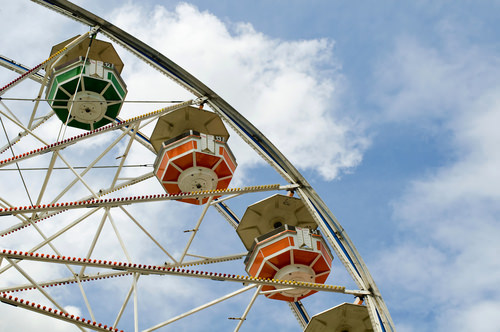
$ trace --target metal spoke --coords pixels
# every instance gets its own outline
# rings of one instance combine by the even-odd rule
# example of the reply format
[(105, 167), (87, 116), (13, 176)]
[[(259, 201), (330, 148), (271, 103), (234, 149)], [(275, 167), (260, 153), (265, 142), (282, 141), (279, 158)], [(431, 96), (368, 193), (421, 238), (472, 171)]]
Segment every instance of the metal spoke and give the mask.
[(180, 263), (182, 263), (188, 251), (191, 244), (195, 237), (204, 218), (207, 212), (211, 202), (213, 198), (213, 196), (211, 196), (205, 205), (201, 215), (197, 222), (196, 226), (190, 231), (192, 232), (187, 244), (179, 260)]
[[(95, 234), (88, 251), (86, 257), (87, 261), (90, 258), (100, 235), (105, 222), (109, 213), (109, 208), (105, 208), (103, 215), (99, 224), (96, 230)], [(79, 275), (80, 277), (84, 275), (84, 272), (86, 267), (84, 264), (81, 269)]]
[(120, 206), (120, 208), (141, 230), (144, 234), (150, 238), (157, 247), (161, 250), (176, 264), (177, 264), (177, 260), (156, 240), (137, 220), (137, 219), (132, 216), (129, 211), (128, 211), (122, 206)]
[[(146, 180), (154, 176), (152, 172), (150, 172), (134, 178), (128, 181), (123, 182), (118, 186), (113, 189), (109, 188), (100, 190), (98, 195), (102, 196), (110, 193), (110, 192), (119, 190), (129, 186)], [(13, 215), (21, 220), (22, 222), (0, 232), (0, 235), (4, 235), (20, 229), (32, 224), (28, 224), (28, 218), (21, 213), (13, 213)], [(35, 222), (52, 217), (64, 211), (69, 210), (66, 208), (60, 209), (56, 212), (48, 213), (51, 211), (41, 208), (37, 207), (32, 211), (25, 211), (28, 212), (44, 212), (37, 215), (39, 216), (31, 221)], [(0, 201), (4, 202), (7, 206), (6, 210), (7, 209), (14, 208), (13, 206), (0, 197)], [(77, 202), (82, 202), (87, 201), (93, 197), (88, 196), (83, 198)], [(52, 203), (53, 207), (57, 204)], [(3, 215), (8, 215), (8, 213)]]
[[(65, 312), (43, 306), (34, 302), (26, 301), (23, 299), (14, 298), (12, 295), (0, 294), (1, 302), (7, 303), (17, 307), (35, 312), (52, 318), (64, 321), (71, 323), (75, 325), (82, 330), (82, 327), (89, 328), (94, 331), (105, 332), (110, 331), (110, 329), (105, 325), (87, 320), (81, 317), (76, 317)], [(112, 328), (111, 326), (111, 331), (115, 331)]]
[(114, 269), (135, 273), (157, 275), (171, 275), (203, 279), (241, 283), (245, 283), (278, 287), (302, 288), (326, 292), (349, 294), (361, 297), (372, 294), (366, 290), (349, 290), (342, 286), (338, 286), (315, 283), (273, 279), (243, 276), (212, 272), (188, 270), (163, 266), (159, 266), (136, 264), (131, 263), (104, 261), (95, 259), (58, 257), (42, 254), (32, 255), (28, 253), (9, 250), (0, 250), (0, 256), (11, 258), (60, 264), (69, 264), (87, 267)]
[(103, 133), (127, 127), (141, 121), (151, 119), (155, 119), (165, 114), (169, 113), (186, 106), (192, 105), (195, 101), (191, 100), (185, 102), (167, 107), (126, 120), (119, 123), (115, 123), (93, 130), (87, 132), (83, 134), (63, 140), (23, 154), (4, 160), (0, 160), (0, 168), (11, 163), (26, 159), (31, 158), (49, 151), (57, 151), (68, 146)]
[[(121, 140), (130, 130), (131, 129), (127, 129), (118, 137), (105, 148), (102, 153), (100, 153), (98, 157), (97, 157), (80, 173), (80, 177), (82, 177), (90, 171), (104, 156), (108, 154), (110, 150), (118, 144)], [(56, 202), (66, 193), (78, 182), (78, 178), (75, 178), (62, 190), (60, 194), (55, 197), (52, 201), (52, 203)]]
[[(45, 177), (45, 178), (37, 198), (35, 205), (40, 205), (42, 199), (48, 184), (51, 175), (57, 158), (57, 154), (53, 153), (51, 157)], [(35, 218), (35, 213), (34, 211), (31, 218)]]
[[(81, 282), (93, 281), (101, 279), (130, 275), (130, 273), (124, 272), (101, 272), (97, 274), (86, 275), (82, 277), (76, 275), (70, 276), (72, 277), (61, 278), (43, 282), (37, 282), (43, 288), (60, 286), (75, 283), (78, 279)], [(0, 288), (0, 293), (8, 293), (22, 291), (26, 291), (32, 289), (32, 284), (24, 284), (20, 285), (2, 288)], [(0, 256), (0, 261), (4, 257)]]
[(243, 314), (239, 319), (239, 321), (236, 328), (235, 328), (234, 332), (238, 332), (246, 318), (250, 310), (253, 305), (263, 286), (261, 285), (259, 285), (253, 295), (250, 301)]
[(133, 276), (133, 280), (130, 287), (128, 292), (125, 298), (113, 325), (113, 326), (117, 326), (129, 301), (132, 294), (135, 290), (135, 286), (137, 281), (140, 276), (139, 274), (134, 274)]
[[(178, 200), (181, 198), (208, 198), (236, 192), (244, 193), (276, 191), (277, 190), (286, 190), (297, 186), (289, 185), (282, 186), (278, 184), (268, 185), (252, 186), (240, 188), (232, 188), (224, 190), (209, 190), (190, 192), (175, 194), (160, 194), (118, 198), (108, 199), (88, 199), (83, 201), (69, 202), (65, 202), (47, 205), (39, 207), (29, 206), (0, 209), (0, 216), (5, 215), (15, 215), (23, 212), (42, 211), (51, 211), (75, 209), (81, 209), (95, 206), (108, 207), (116, 207), (133, 203), (137, 203), (156, 202), (170, 200)], [(149, 173), (144, 176), (149, 176), (153, 174)], [(142, 178), (137, 178), (138, 181), (144, 179)]]
[(0, 96), (10, 89), (24, 80), (35, 74), (42, 69), (44, 65), (51, 66), (55, 66), (60, 60), (64, 54), (77, 45), (88, 36), (95, 34), (99, 28), (95, 27), (92, 30), (80, 36), (67, 45), (62, 49), (55, 53), (47, 59), (38, 65), (24, 73), (13, 81), (4, 87), (0, 88)]
[(70, 164), (60, 153), (59, 151), (54, 152), (59, 156), (59, 157), (67, 166), (71, 171), (78, 179), (88, 190), (92, 195), (93, 197), (97, 198), (98, 196), (86, 181), (81, 176)]
[(45, 88), (48, 83), (48, 75), (49, 71), (46, 71), (44, 76), (42, 80), (38, 95), (37, 94), (37, 99), (33, 108), (33, 110), (28, 123), (27, 126), (29, 129), (32, 125), (34, 120), (35, 120), (36, 112), (37, 112), (40, 101), (40, 99)]
[[(66, 226), (51, 236), (45, 239), (41, 242), (29, 250), (28, 249), (29, 254), (41, 248), (51, 241), (64, 233), (94, 213), (101, 208), (96, 208), (92, 210), (91, 210), (81, 217), (77, 219), (70, 224)], [(0, 274), (1, 274), (10, 268), (10, 266), (8, 266), (1, 269), (0, 270)]]
[(24, 130), (18, 134), (18, 136), (12, 139), (5, 145), (0, 149), (0, 154), (4, 153), (10, 146), (12, 146), (21, 140), (21, 138), (25, 137), (26, 136), (35, 129), (46, 121), (52, 116), (55, 114), (52, 110), (48, 114), (40, 118), (36, 119), (37, 120), (32, 126), (27, 129), (29, 130)]
[(137, 122), (133, 127), (133, 132), (131, 137), (130, 138), (126, 148), (121, 158), (119, 166), (117, 170), (110, 186), (112, 188), (114, 188), (118, 179), (120, 173), (125, 162), (133, 142), (137, 133), (138, 129), (140, 125), (140, 122)]
[(95, 321), (95, 317), (92, 310), (89, 302), (87, 298), (86, 294), (80, 281), (80, 279), (78, 275), (75, 275), (76, 280), (83, 298), (88, 311), (93, 321)]
[(0, 110), (1, 114), (2, 114), (7, 118), (13, 122), (13, 123), (20, 124), (21, 122), (5, 103), (4, 103), (2, 99), (0, 99), (0, 103), (10, 115), (5, 114), (5, 113)]
[[(21, 274), (34, 286), (35, 286), (40, 293), (41, 293), (60, 310), (65, 313), (67, 311), (55, 301), (41, 286), (37, 284), (35, 280), (28, 275), (15, 261), (8, 258), (6, 260)], [(86, 332), (79, 326), (77, 326), (80, 330)]]
[[(35, 223), (31, 222), (30, 222), (32, 225), (44, 240), (45, 241), (47, 241), (47, 243), (54, 252), (58, 255), (62, 255), (52, 242), (53, 241), (48, 239), (48, 238)], [(72, 268), (68, 265), (66, 263), (66, 266), (71, 273), (74, 274), (74, 272)]]
[(250, 285), (228, 294), (224, 296), (212, 301), (193, 309), (159, 324), (152, 327), (143, 331), (144, 332), (150, 332), (172, 323), (182, 318), (184, 318), (197, 312), (204, 309), (233, 297), (249, 290), (257, 286), (255, 285)]
[(203, 258), (199, 260), (195, 260), (187, 261), (183, 263), (168, 264), (168, 266), (177, 267), (184, 267), (198, 265), (204, 265), (223, 262), (234, 260), (238, 260), (243, 258), (248, 254), (246, 253), (239, 253), (241, 254), (228, 255), (216, 257), (205, 257), (197, 255), (190, 254), (186, 254), (186, 256), (189, 256), (201, 258)]
[(132, 261), (129, 253), (121, 236), (112, 216), (110, 212), (108, 210), (108, 218), (111, 224), (117, 238), (124, 253), (127, 258), (127, 259), (130, 263)]
[(139, 317), (138, 312), (138, 294), (137, 283), (139, 276), (140, 275), (136, 273), (135, 275), (134, 273), (133, 284), (134, 306), (134, 328), (135, 332), (138, 332)]
[[(36, 139), (47, 146), (48, 143), (41, 138), (32, 131), (33, 130), (27, 129), (29, 128), (25, 126), (16, 118), (14, 118), (8, 114), (0, 110), (0, 114), (4, 115), (4, 116), (14, 124), (22, 129)], [(8, 109), (5, 105), (4, 107), (8, 110)]]

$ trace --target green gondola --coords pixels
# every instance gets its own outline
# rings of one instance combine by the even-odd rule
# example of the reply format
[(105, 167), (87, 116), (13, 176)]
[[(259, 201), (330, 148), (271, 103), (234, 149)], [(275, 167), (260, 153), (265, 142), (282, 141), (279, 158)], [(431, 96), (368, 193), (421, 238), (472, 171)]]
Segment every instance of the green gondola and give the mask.
[[(87, 130), (93, 130), (113, 122), (118, 115), (127, 93), (126, 86), (120, 76), (123, 65), (118, 55), (111, 44), (100, 40), (91, 41), (87, 39), (67, 53), (60, 59), (50, 73), (50, 81), (46, 98), (59, 119), (70, 126)], [(51, 54), (56, 52), (73, 39), (69, 39), (53, 47)], [(90, 43), (90, 51), (88, 49)]]

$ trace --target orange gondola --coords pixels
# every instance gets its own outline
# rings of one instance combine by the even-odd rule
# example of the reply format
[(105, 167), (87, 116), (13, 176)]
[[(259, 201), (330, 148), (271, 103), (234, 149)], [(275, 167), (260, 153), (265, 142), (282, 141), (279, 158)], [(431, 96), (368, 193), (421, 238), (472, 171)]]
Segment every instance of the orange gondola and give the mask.
[[(214, 113), (191, 107), (186, 107), (170, 113), (160, 118), (151, 136), (151, 141), (158, 154), (154, 167), (154, 173), (166, 191), (171, 194), (220, 189), (226, 189), (229, 185), (237, 166), (236, 161), (226, 142), (229, 136), (220, 118)], [(179, 201), (195, 204), (205, 204), (209, 198), (200, 196), (199, 198), (186, 198)]]
[[(331, 271), (331, 266), (333, 258), (321, 235), (316, 231), (312, 231), (306, 228), (284, 225), (267, 234), (256, 239), (254, 246), (245, 260), (246, 270), (250, 275), (255, 277), (313, 283), (324, 283)], [(294, 302), (317, 292), (306, 288), (292, 288), (268, 286), (264, 286), (262, 291), (267, 298)]]

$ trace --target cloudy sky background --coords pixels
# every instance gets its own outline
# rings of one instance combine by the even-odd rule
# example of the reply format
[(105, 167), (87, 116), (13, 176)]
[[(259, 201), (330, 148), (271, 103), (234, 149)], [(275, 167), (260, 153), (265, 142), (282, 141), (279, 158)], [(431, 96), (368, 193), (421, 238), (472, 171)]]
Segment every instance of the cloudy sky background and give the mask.
[[(418, 1), (412, 4), (388, 1), (378, 3), (310, 1), (263, 1), (193, 1), (186, 3), (171, 1), (120, 2), (77, 1), (80, 5), (111, 21), (152, 46), (189, 71), (223, 97), (261, 130), (301, 171), (323, 198), (342, 224), (365, 260), (385, 298), (398, 331), (496, 331), (500, 323), (500, 293), (496, 284), (500, 277), (499, 242), (500, 144), (500, 47), (497, 39), (499, 2), (448, 2)], [(2, 1), (0, 27), (9, 43), (2, 43), (1, 54), (31, 66), (44, 60), (51, 46), (86, 29), (29, 2)], [(126, 66), (123, 74), (129, 90), (128, 99), (165, 99), (165, 91), (176, 97), (184, 93), (164, 84), (161, 76), (121, 50), (120, 54)], [(230, 141), (239, 163), (236, 185), (264, 182), (273, 177), (262, 171), (263, 163), (238, 140)], [(2, 69), (2, 86), (15, 76)], [(126, 118), (138, 109), (131, 106), (121, 114)], [(286, 312), (292, 322), (281, 330), (298, 328), (290, 314)], [(328, 282), (339, 283), (333, 275)]]

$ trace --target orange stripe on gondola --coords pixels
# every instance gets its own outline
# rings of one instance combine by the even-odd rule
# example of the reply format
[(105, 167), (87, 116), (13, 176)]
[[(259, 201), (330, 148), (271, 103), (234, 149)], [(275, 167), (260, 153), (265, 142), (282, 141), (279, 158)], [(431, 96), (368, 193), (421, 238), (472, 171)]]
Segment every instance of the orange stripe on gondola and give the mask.
[[(199, 205), (200, 203), (198, 199), (192, 198), (187, 198), (183, 199), (179, 200), (179, 201), (193, 204)], [(207, 203), (205, 202), (209, 199), (205, 199), (203, 203)]]
[(324, 284), (326, 281), (329, 275), (330, 274), (327, 274), (323, 275), (316, 277), (315, 281), (316, 283), (320, 283)]
[(259, 275), (260, 278), (271, 278), (275, 275), (276, 271), (277, 270), (273, 269), (267, 262), (264, 264), (263, 264), (260, 272)]
[(196, 152), (196, 160), (197, 166), (201, 166), (212, 169), (215, 164), (221, 159), (220, 157), (204, 153)]
[(183, 170), (185, 170), (189, 168), (194, 166), (193, 159), (193, 153), (190, 153), (183, 156), (179, 157), (172, 161), (176, 165)]
[(192, 141), (189, 141), (177, 147), (167, 150), (167, 154), (170, 159), (171, 159), (175, 157), (193, 149), (196, 149), (196, 142)]
[(162, 181), (176, 181), (178, 178), (180, 174), (180, 171), (176, 168), (171, 165), (170, 164), (167, 168), (163, 178), (162, 177)]
[(318, 274), (328, 271), (330, 271), (330, 266), (325, 260), (323, 256), (323, 259), (319, 259), (312, 267), (314, 271)]
[(250, 275), (254, 276), (258, 274), (257, 273), (264, 259), (264, 256), (261, 251), (259, 251), (255, 258), (254, 263), (251, 268), (250, 271)]
[(276, 266), (276, 267), (280, 268), (291, 264), (291, 260), (289, 251), (287, 251), (283, 253), (269, 259), (269, 262)]
[(221, 147), (220, 149), (220, 153), (224, 158), (229, 167), (229, 168), (233, 174), (236, 167), (236, 166), (232, 159), (227, 152), (226, 149)]
[(227, 189), (232, 179), (233, 178), (231, 178), (227, 179), (218, 181), (217, 188), (215, 189)]
[(216, 167), (215, 171), (218, 175), (221, 178), (225, 177), (233, 175), (232, 174), (232, 173), (226, 162), (222, 162)]
[(158, 172), (157, 170), (156, 175), (159, 179), (161, 179), (163, 178), (163, 174), (167, 166), (169, 159), (165, 152), (162, 157), (163, 158), (158, 168)]
[[(246, 271), (252, 276), (262, 278), (280, 278), (297, 280), (293, 278), (311, 278), (306, 280), (318, 283), (325, 283), (330, 273), (331, 261), (332, 257), (320, 235), (305, 233), (298, 234), (298, 231), (287, 229), (264, 239), (256, 244), (246, 265)], [(279, 292), (266, 294), (267, 298), (291, 302), (302, 299), (317, 292), (305, 289), (298, 292), (288, 290), (284, 290)], [(298, 241), (306, 234), (311, 237), (313, 244), (312, 248), (303, 248), (299, 244), (295, 244), (295, 236)], [(266, 287), (262, 290), (271, 290), (280, 288)], [(276, 277), (279, 273), (282, 277)], [(305, 272), (308, 277), (304, 276)]]
[(264, 255), (264, 256), (268, 257), (280, 251), (289, 247), (289, 237), (282, 239), (273, 243), (268, 245), (261, 249), (261, 251)]
[(319, 254), (316, 252), (304, 250), (293, 250), (294, 262), (296, 264), (300, 264), (309, 266), (316, 258)]
[(330, 265), (331, 267), (332, 259), (331, 254), (329, 253), (321, 243), (320, 241), (317, 241), (317, 244), (323, 255), (329, 267)]

